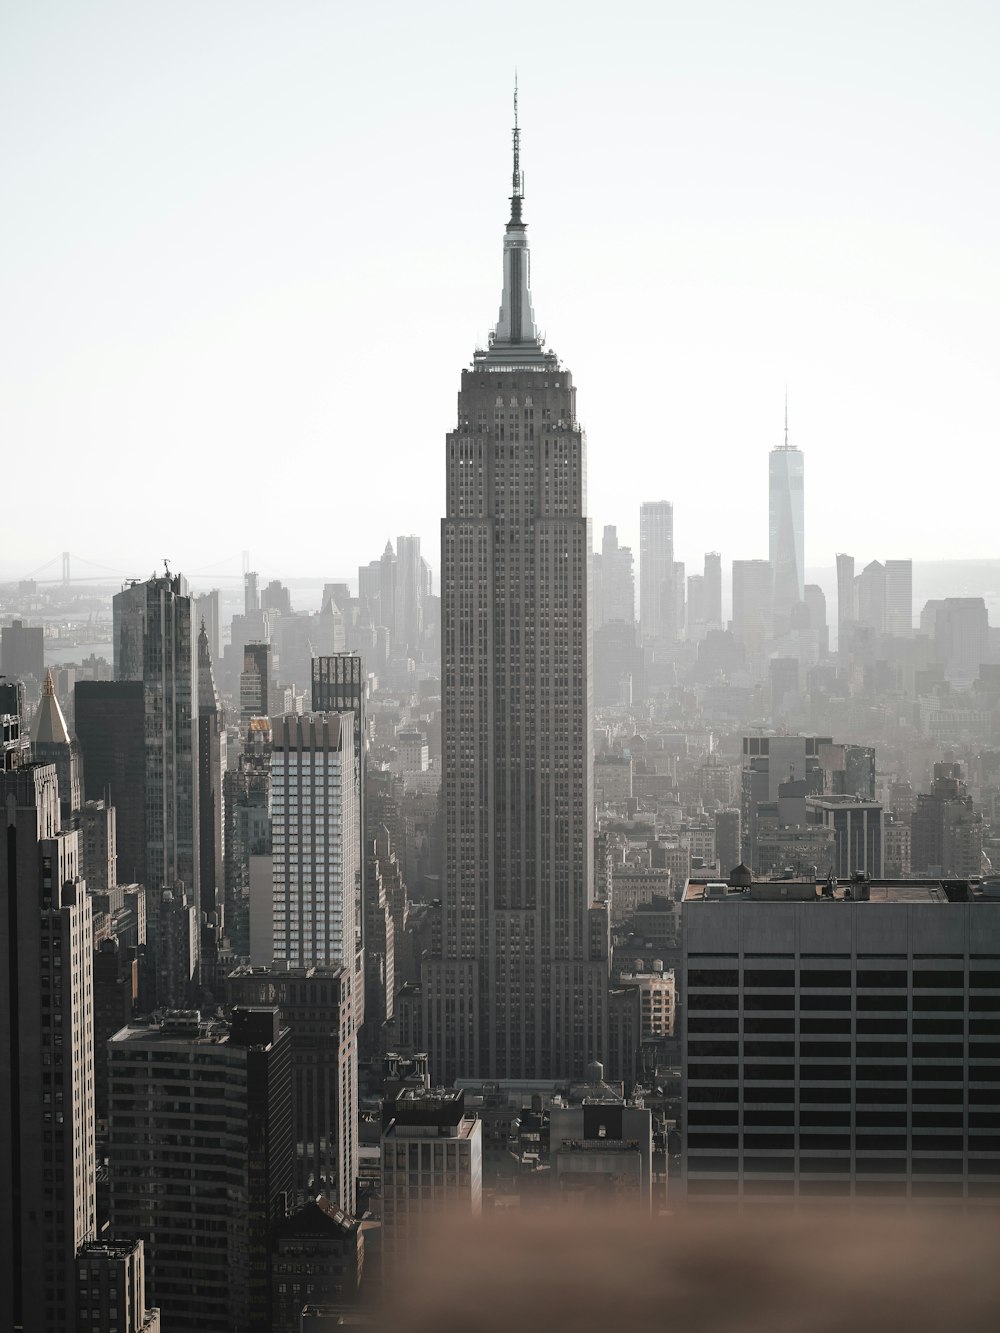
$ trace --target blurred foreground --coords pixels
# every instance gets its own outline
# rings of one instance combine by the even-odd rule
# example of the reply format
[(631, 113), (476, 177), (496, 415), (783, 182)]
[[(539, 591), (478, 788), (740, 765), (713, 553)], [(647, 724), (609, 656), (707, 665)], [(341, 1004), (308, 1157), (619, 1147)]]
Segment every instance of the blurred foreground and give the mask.
[(415, 1333), (496, 1333), (562, 1330), (585, 1333), (629, 1327), (631, 1332), (665, 1329), (672, 1333), (896, 1333), (996, 1333), (1000, 1328), (1000, 1225), (993, 1214), (970, 1217), (941, 1213), (920, 1215), (879, 1209), (860, 1215), (837, 1212), (775, 1216), (690, 1215), (652, 1222), (610, 1212), (562, 1214), (524, 1212), (435, 1230), (392, 1280), (380, 1326)]

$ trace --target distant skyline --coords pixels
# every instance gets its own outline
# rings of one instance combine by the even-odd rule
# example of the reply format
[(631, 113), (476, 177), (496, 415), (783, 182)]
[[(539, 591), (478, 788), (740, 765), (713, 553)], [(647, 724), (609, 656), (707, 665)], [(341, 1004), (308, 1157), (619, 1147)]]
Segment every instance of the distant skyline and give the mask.
[(142, 578), (168, 554), (173, 568), (205, 569), (248, 547), (257, 568), (351, 575), (400, 533), (417, 532), (437, 577), (443, 496), (442, 438), (454, 419), (457, 373), (495, 322), (501, 292), (500, 242), (507, 213), (512, 78), (518, 67), (534, 309), (551, 345), (572, 368), (588, 438), (589, 502), (597, 544), (605, 522), (637, 553), (640, 502), (673, 501), (676, 557), (694, 573), (706, 549), (733, 558), (767, 557), (767, 455), (782, 440), (784, 386), (788, 382), (790, 441), (806, 454), (805, 565), (832, 568), (836, 550), (928, 560), (990, 558), (997, 546), (980, 498), (996, 475), (1000, 200), (1000, 92), (995, 75), (1000, 15), (994, 5), (627, 4), (621, 7), (512, 4), (503, 26), (485, 6), (389, 3), (364, 11), (312, 0), (280, 5), (219, 0), (209, 5), (103, 3), (13, 7), (0, 28), (0, 141), (7, 191), (0, 264), (0, 448), (19, 484), (0, 539), (0, 578), (23, 575), (64, 549)]

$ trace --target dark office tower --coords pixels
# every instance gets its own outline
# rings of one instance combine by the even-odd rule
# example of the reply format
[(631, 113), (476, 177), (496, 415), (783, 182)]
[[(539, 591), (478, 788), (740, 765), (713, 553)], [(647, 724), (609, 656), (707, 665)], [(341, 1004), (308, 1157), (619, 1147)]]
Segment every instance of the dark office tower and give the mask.
[(446, 443), (446, 515), (442, 522), (442, 706), (444, 845), (442, 956), (427, 961), (424, 972), (425, 1024), (434, 1082), (449, 1083), (457, 1076), (549, 1078), (583, 1073), (588, 1062), (602, 1057), (606, 1036), (607, 961), (590, 927), (594, 904), (592, 869), (591, 633), (588, 582), (590, 547), (585, 491), (585, 440), (576, 415), (573, 379), (535, 331), (517, 133), (515, 127), (513, 191), (504, 244), (502, 306), (490, 343), (462, 373), (457, 422)]
[(718, 552), (706, 552), (704, 558), (704, 587), (706, 622), (713, 628), (722, 628), (722, 586), (721, 557)]
[(6, 676), (12, 678), (31, 677), (41, 683), (44, 671), (44, 630), (41, 626), (35, 627), (25, 626), (22, 620), (14, 619), (11, 625), (0, 629), (0, 667)]
[(290, 1037), (276, 1009), (233, 1010), (232, 1023), (203, 1019), (198, 1010), (170, 1013), (159, 1023), (135, 1023), (119, 1031), (109, 1044), (111, 1229), (114, 1236), (142, 1239), (146, 1247), (148, 1289), (151, 1301), (163, 1309), (166, 1328), (211, 1333), (246, 1333), (270, 1330), (269, 1244), (293, 1177), (290, 1123)]
[(673, 581), (673, 508), (669, 501), (643, 503), (640, 508), (640, 622), (643, 641), (655, 644), (670, 640), (673, 635), (674, 586)]
[[(359, 933), (358, 948), (362, 946), (364, 929), (363, 882), (366, 855), (365, 793), (368, 734), (366, 703), (368, 686), (362, 658), (354, 653), (312, 658), (312, 708), (314, 712), (352, 713), (354, 721), (354, 780), (358, 813), (358, 869), (355, 890), (355, 924)], [(363, 1003), (363, 988), (359, 988), (359, 1003)], [(363, 1022), (363, 1008), (357, 1022)]]
[(300, 1203), (322, 1191), (349, 1213), (354, 1214), (358, 1155), (357, 1027), (353, 997), (358, 993), (349, 969), (313, 967), (288, 970), (259, 967), (241, 967), (231, 973), (226, 983), (229, 1002), (233, 1006), (270, 1005), (279, 1008), (282, 1024), (291, 1034), (291, 1108), (294, 1174), (292, 1187)]
[(252, 885), (262, 883), (267, 901), (259, 906), (267, 919), (266, 936), (270, 937), (271, 850), (272, 840), (269, 803), (271, 734), (268, 718), (255, 718), (249, 724), (243, 750), (236, 769), (227, 770), (224, 776), (225, 831), (224, 842), (225, 872), (224, 915), (226, 932), (233, 954), (240, 959), (249, 957), (251, 950), (250, 914)]
[(250, 571), (244, 574), (244, 615), (249, 616), (254, 615), (259, 612), (261, 608), (259, 592), (258, 574), (254, 571)]
[(206, 627), (202, 624), (198, 639), (198, 724), (199, 806), (200, 908), (205, 915), (219, 914), (223, 898), (224, 874), (223, 778), (226, 766), (226, 736), (224, 716), (218, 700)]
[(243, 650), (243, 667), (239, 681), (239, 697), (242, 721), (246, 724), (253, 716), (269, 716), (269, 695), (271, 680), (271, 647), (267, 642), (246, 643)]
[(145, 634), (146, 600), (146, 585), (133, 579), (113, 599), (113, 660), (115, 681), (141, 681), (143, 677), (143, 647)]
[[(192, 620), (192, 602), (184, 576), (166, 573), (118, 594), (113, 602), (122, 624), (136, 613), (137, 597), (143, 597), (142, 632), (142, 679), (144, 710), (146, 868), (140, 877), (150, 894), (148, 919), (150, 948), (155, 960), (159, 924), (163, 918), (172, 932), (181, 930), (182, 909), (189, 904), (198, 909), (200, 902), (199, 774), (198, 757), (198, 671), (197, 640)], [(155, 894), (169, 888), (174, 902), (166, 916), (157, 909)], [(179, 974), (169, 986), (171, 995), (181, 994), (185, 976)], [(183, 961), (184, 951), (171, 948), (171, 956)], [(156, 959), (156, 975), (163, 976), (162, 962)], [(194, 974), (197, 979), (197, 943)]]
[(81, 1315), (78, 1329), (87, 1333), (160, 1333), (160, 1310), (147, 1310), (145, 1304), (145, 1259), (143, 1241), (110, 1242), (106, 1241), (91, 1241), (82, 1248), (77, 1258), (79, 1304), (88, 1315)]
[(975, 809), (964, 780), (961, 764), (937, 763), (933, 769), (932, 791), (928, 794), (922, 793), (916, 797), (916, 807), (911, 818), (911, 869), (914, 874), (927, 873), (958, 877), (973, 877), (982, 873), (983, 833), (983, 815)]
[(84, 796), (88, 802), (109, 798), (116, 811), (118, 853), (117, 878), (122, 883), (145, 882), (145, 774), (144, 691), (141, 681), (83, 682), (75, 684), (75, 725), (83, 760)]
[(836, 557), (838, 597), (838, 652), (842, 654), (847, 651), (857, 620), (857, 596), (855, 584), (855, 564), (854, 557), (848, 554), (838, 553)]
[(0, 771), (11, 771), (29, 762), (30, 756), (30, 743), (27, 738), (22, 736), (20, 715), (13, 713), (5, 713), (0, 709)]
[(199, 901), (200, 879), (198, 769), (198, 673), (197, 644), (186, 581), (180, 574), (153, 578), (143, 585), (146, 601), (143, 665), (146, 769), (146, 888), (155, 892), (159, 887), (181, 884), (196, 905)]
[(80, 833), (80, 873), (87, 885), (88, 892), (105, 894), (117, 887), (117, 813), (115, 808), (102, 800), (84, 801), (75, 813), (73, 823)]
[(775, 447), (769, 455), (769, 559), (773, 573), (774, 616), (777, 622), (787, 629), (792, 607), (803, 600), (804, 582), (804, 460), (802, 452), (788, 442), (787, 397), (783, 445)]
[(732, 626), (734, 635), (751, 650), (759, 650), (770, 636), (773, 628), (773, 592), (772, 569), (769, 561), (757, 560), (734, 560), (732, 566), (732, 591), (733, 603)]
[(57, 774), (54, 765), (29, 765), (0, 775), (0, 1119), (0, 1329), (73, 1329), (76, 1318), (75, 1252), (94, 1233), (96, 1180), (93, 1070), (92, 917), (90, 902), (78, 877), (78, 832), (60, 832)]
[(23, 721), (25, 717), (24, 692), (23, 682), (0, 674), (0, 716), (13, 716)]
[(912, 559), (900, 559), (885, 561), (886, 595), (886, 631), (894, 635), (909, 635), (913, 630)]
[(32, 755), (37, 763), (55, 765), (59, 783), (61, 821), (66, 824), (81, 804), (80, 759), (78, 741), (70, 738), (62, 711), (55, 693), (51, 672), (46, 671), (41, 701), (32, 724)]
[(419, 642), (422, 625), (422, 599), (423, 565), (420, 552), (420, 536), (398, 536), (397, 542), (394, 622), (393, 626), (394, 642), (402, 649), (415, 650)]

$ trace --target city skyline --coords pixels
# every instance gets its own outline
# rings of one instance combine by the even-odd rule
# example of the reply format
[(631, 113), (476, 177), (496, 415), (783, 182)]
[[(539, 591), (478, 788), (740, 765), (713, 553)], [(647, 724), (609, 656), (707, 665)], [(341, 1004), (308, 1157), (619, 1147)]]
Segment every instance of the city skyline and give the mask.
[[(794, 9), (726, 10), (727, 23), (641, 6), (611, 36), (586, 7), (568, 32), (544, 6), (533, 13), (533, 50), (517, 52), (513, 36), (493, 44), (472, 88), (441, 77), (479, 29), (453, 31), (451, 6), (432, 7), (420, 21), (390, 9), (387, 43), (370, 20), (304, 4), (298, 24), (253, 7), (212, 6), (193, 46), (173, 10), (108, 5), (95, 18), (19, 13), (1, 59), (12, 120), (26, 127), (11, 154), (10, 257), (0, 275), (8, 310), (0, 400), (0, 431), (18, 451), (43, 454), (58, 468), (91, 447), (112, 465), (82, 478), (73, 498), (85, 508), (117, 500), (135, 450), (199, 468), (205, 491), (228, 497), (213, 513), (213, 550), (172, 479), (147, 534), (159, 549), (189, 548), (214, 559), (246, 544), (236, 516), (250, 511), (257, 472), (288, 456), (335, 452), (340, 482), (362, 488), (371, 451), (346, 447), (365, 437), (397, 482), (385, 497), (387, 531), (416, 533), (431, 553), (442, 500), (433, 447), (450, 416), (447, 373), (487, 331), (488, 221), (496, 201), (513, 67), (519, 64), (544, 310), (559, 313), (559, 350), (587, 387), (579, 409), (596, 448), (591, 477), (596, 528), (614, 522), (624, 543), (638, 549), (638, 504), (668, 497), (677, 513), (676, 552), (690, 566), (740, 524), (747, 496), (764, 503), (763, 455), (780, 440), (782, 384), (789, 382), (792, 434), (810, 460), (806, 565), (831, 563), (834, 549), (861, 549), (874, 512), (843, 487), (862, 463), (874, 497), (895, 493), (881, 544), (921, 559), (990, 554), (986, 532), (961, 520), (967, 488), (962, 474), (935, 476), (936, 503), (958, 522), (921, 524), (920, 462), (959, 438), (970, 470), (984, 467), (997, 429), (990, 370), (995, 361), (997, 186), (977, 165), (995, 156), (995, 91), (985, 65), (997, 16), (972, 7), (941, 22), (899, 6), (839, 13), (836, 29)], [(290, 516), (272, 519), (275, 572), (350, 569), (365, 520), (352, 512), (320, 541)], [(604, 384), (628, 379), (637, 346), (664, 371), (670, 392), (623, 406)], [(16, 513), (3, 566), (15, 577), (52, 556), (35, 527)], [(407, 428), (362, 406), (382, 398), (389, 363)], [(116, 567), (120, 559), (95, 528), (81, 554)], [(843, 500), (829, 554), (817, 544), (826, 505)], [(767, 533), (742, 530), (735, 558), (764, 556)], [(420, 226), (401, 222), (401, 200), (420, 200)], [(565, 205), (598, 172), (584, 210)], [(84, 108), (70, 133), (62, 115), (67, 104)], [(713, 538), (699, 541), (709, 494)], [(413, 311), (421, 310), (421, 340), (412, 345)]]

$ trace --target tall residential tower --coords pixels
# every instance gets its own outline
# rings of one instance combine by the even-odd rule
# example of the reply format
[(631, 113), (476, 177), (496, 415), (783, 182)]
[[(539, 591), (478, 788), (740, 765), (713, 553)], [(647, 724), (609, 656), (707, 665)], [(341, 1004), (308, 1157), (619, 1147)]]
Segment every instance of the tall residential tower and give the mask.
[(549, 1078), (583, 1073), (588, 1062), (603, 1057), (606, 1012), (608, 927), (603, 908), (595, 907), (592, 878), (591, 632), (588, 586), (590, 536), (585, 497), (585, 441), (576, 417), (573, 378), (544, 344), (532, 311), (518, 131), (515, 122), (513, 188), (504, 245), (502, 305), (489, 346), (462, 372), (457, 421), (446, 442), (446, 515), (442, 522), (442, 682), (444, 865), (440, 956), (424, 962), (425, 1031), (434, 1083), (462, 1076)]

